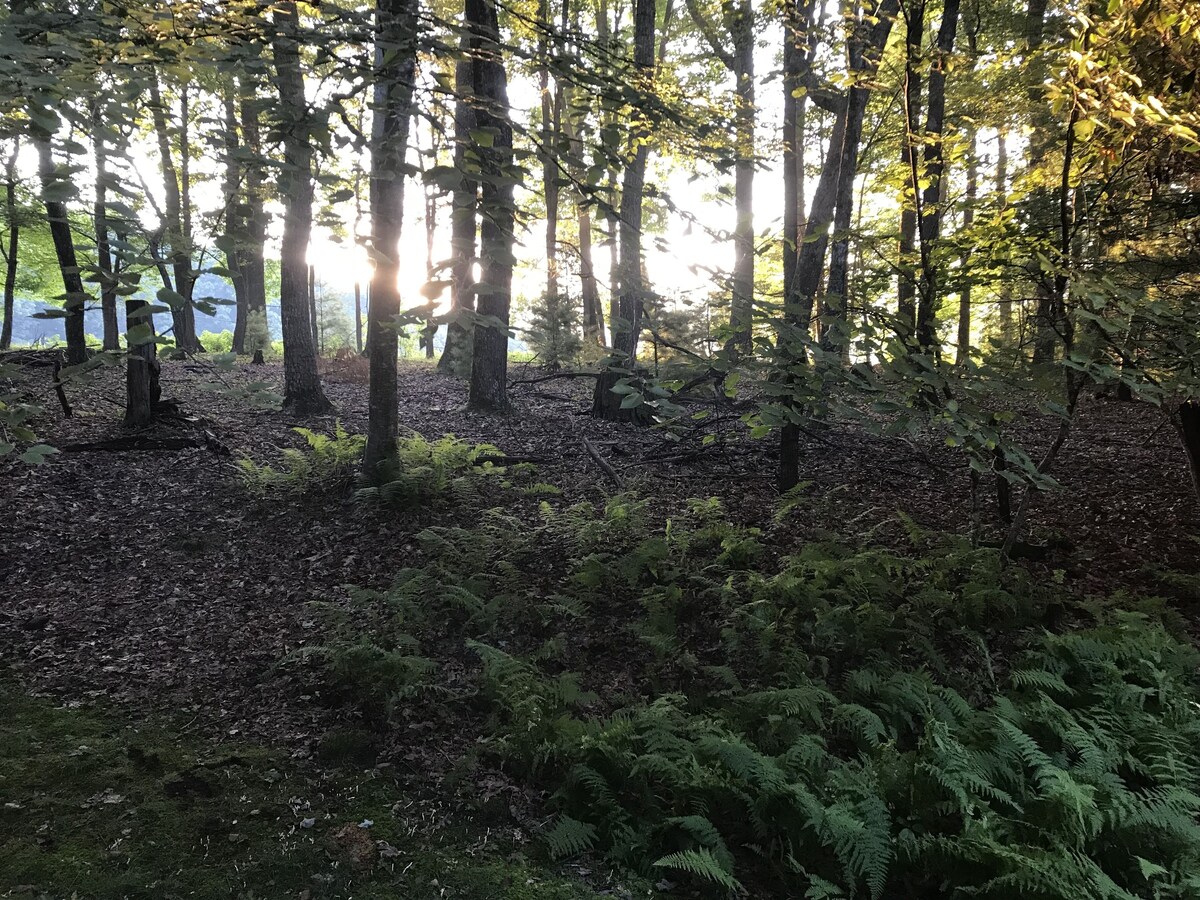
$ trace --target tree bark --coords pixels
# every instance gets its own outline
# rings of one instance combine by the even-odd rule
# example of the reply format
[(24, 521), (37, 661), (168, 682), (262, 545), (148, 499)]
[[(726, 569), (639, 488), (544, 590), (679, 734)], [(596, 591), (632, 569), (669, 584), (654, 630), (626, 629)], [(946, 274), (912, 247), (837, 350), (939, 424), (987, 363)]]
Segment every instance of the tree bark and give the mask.
[(919, 186), (912, 180), (911, 173), (916, 171), (916, 159), (920, 128), (919, 123), (922, 95), (920, 65), (923, 48), (925, 0), (919, 1), (906, 10), (906, 63), (904, 81), (905, 134), (901, 146), (901, 160), (906, 186), (902, 191), (898, 249), (898, 315), (903, 338), (907, 341), (915, 334), (916, 318), (916, 268), (913, 257), (916, 246), (918, 194)]
[[(999, 335), (1003, 344), (1007, 346), (1013, 335), (1013, 307), (1011, 279), (1002, 274), (998, 304)], [(995, 178), (996, 204), (1001, 209), (1007, 208), (1007, 172), (1008, 160), (1006, 131), (1001, 127), (997, 136), (997, 163)]]
[(558, 171), (558, 140), (562, 103), (562, 87), (557, 77), (552, 91), (550, 84), (549, 60), (550, 0), (538, 0), (539, 52), (538, 77), (542, 120), (540, 137), (543, 166), (543, 190), (546, 213), (544, 244), (546, 259), (546, 297), (550, 298), (559, 296), (559, 281), (557, 251), (560, 198)]
[(243, 186), (244, 178), (239, 159), (240, 147), (234, 85), (231, 81), (224, 86), (222, 100), (224, 123), (224, 226), (226, 266), (235, 296), (235, 320), (231, 350), (236, 354), (244, 354), (246, 328), (249, 306), (246, 278), (242, 263), (246, 233), (244, 218)]
[(92, 113), (94, 162), (96, 171), (94, 213), (94, 225), (96, 238), (97, 271), (100, 281), (102, 324), (102, 346), (105, 351), (115, 351), (119, 349), (119, 328), (116, 304), (117, 297), (107, 215), (107, 191), (109, 175), (107, 169), (107, 150), (99, 104), (93, 103)]
[[(621, 409), (623, 398), (612, 390), (620, 379), (636, 369), (638, 339), (640, 335), (644, 292), (641, 239), (645, 173), (650, 150), (646, 135), (651, 123), (643, 120), (634, 123), (632, 136), (635, 149), (633, 159), (625, 168), (621, 190), (619, 263), (618, 267), (619, 299), (617, 312), (610, 322), (613, 333), (613, 354), (611, 362), (597, 377), (593, 398), (593, 415), (611, 421), (640, 421), (645, 415), (637, 408)], [(653, 87), (655, 16), (655, 0), (634, 0), (634, 64), (642, 91), (650, 92)]]
[[(972, 277), (969, 270), (972, 256), (970, 246), (964, 241), (960, 261), (959, 313), (958, 317), (956, 365), (961, 367), (966, 365), (970, 357), (970, 344), (972, 305)], [(978, 189), (978, 147), (977, 132), (973, 124), (968, 126), (970, 132), (967, 156), (967, 179), (962, 223), (964, 232), (968, 232), (973, 225)]]
[(752, 342), (754, 271), (754, 231), (753, 198), (755, 155), (754, 15), (751, 0), (735, 0), (723, 4), (725, 29), (730, 37), (731, 49), (727, 49), (722, 38), (695, 0), (687, 0), (689, 12), (713, 52), (735, 78), (734, 136), (735, 186), (734, 194), (735, 222), (733, 233), (734, 255), (730, 317), (731, 347), (738, 352), (749, 352)]
[[(807, 366), (807, 351), (804, 345), (810, 334), (814, 303), (822, 273), (843, 165), (856, 165), (857, 150), (870, 88), (859, 82), (840, 102), (820, 178), (814, 193), (803, 242), (796, 251), (792, 280), (785, 284), (784, 324), (778, 337), (778, 350), (784, 361), (782, 377), (786, 381), (794, 377), (793, 369)], [(878, 68), (878, 56), (886, 43), (899, 7), (899, 0), (879, 0), (869, 33), (858, 55), (864, 67), (861, 75), (869, 79)], [(781, 492), (795, 487), (799, 480), (799, 423), (790, 420), (781, 428), (779, 468), (777, 474), (777, 486)], [(789, 418), (798, 419), (803, 413), (789, 404)], [(862, 37), (852, 36), (852, 41), (863, 41)]]
[(397, 379), (398, 336), (394, 318), (400, 314), (399, 269), (399, 241), (402, 233), (405, 165), (410, 129), (416, 58), (416, 33), (415, 0), (376, 0), (375, 76), (371, 146), (370, 202), (371, 208), (371, 244), (375, 260), (371, 292), (369, 339), (370, 372), (367, 441), (364, 456), (364, 475), (374, 481), (385, 479), (396, 457), (398, 432)]
[(190, 255), (191, 249), (187, 242), (183, 209), (183, 200), (178, 171), (173, 159), (168, 122), (156, 70), (149, 80), (150, 105), (160, 159), (160, 167), (164, 188), (164, 234), (170, 249), (170, 261), (174, 279), (173, 288), (164, 282), (164, 286), (178, 294), (180, 299), (170, 304), (175, 342), (177, 348), (186, 352), (198, 352), (201, 348), (195, 332), (194, 311), (191, 304), (193, 274)]
[(476, 323), (473, 335), (472, 364), (467, 403), (473, 409), (495, 413), (507, 411), (507, 366), (508, 328), (511, 298), (515, 210), (514, 187), (517, 177), (513, 169), (513, 137), (507, 92), (507, 77), (502, 58), (495, 0), (466, 0), (466, 18), (479, 47), (472, 70), (473, 92), (479, 103), (476, 113), (477, 128), (490, 136), (491, 146), (478, 146), (482, 176), (480, 248), (482, 284), (478, 286), (477, 307), (481, 320)]
[(471, 331), (461, 320), (474, 311), (475, 305), (473, 272), (476, 255), (479, 181), (469, 169), (467, 152), (471, 152), (471, 132), (475, 127), (475, 118), (472, 77), (473, 62), (465, 56), (470, 52), (471, 42), (469, 33), (464, 33), (460, 46), (463, 56), (455, 64), (454, 163), (457, 178), (451, 198), (451, 319), (447, 327), (446, 341), (438, 365), (439, 370), (466, 373), (471, 351)]
[(64, 202), (52, 198), (52, 192), (58, 184), (49, 135), (38, 135), (35, 139), (39, 155), (39, 173), (44, 192), (44, 200), (49, 228), (63, 282), (66, 314), (64, 325), (67, 348), (67, 361), (69, 365), (80, 365), (87, 359), (84, 313), (87, 299), (78, 264), (66, 206)]
[(945, 106), (946, 65), (953, 48), (960, 13), (960, 0), (946, 0), (937, 40), (928, 86), (928, 107), (924, 139), (925, 147), (925, 175), (926, 183), (918, 225), (921, 247), (922, 276), (917, 316), (917, 337), (919, 346), (923, 351), (936, 353), (936, 319), (941, 287), (935, 248), (940, 236), (943, 217), (942, 203), (944, 166), (943, 147)]
[(244, 145), (246, 152), (244, 198), (245, 245), (241, 259), (241, 264), (247, 292), (248, 322), (251, 315), (261, 315), (265, 323), (266, 313), (265, 265), (265, 245), (268, 217), (265, 208), (264, 172), (256, 85), (251, 81), (243, 80), (239, 85), (239, 114)]
[(274, 31), (272, 42), (278, 89), (278, 108), (282, 121), (284, 159), (279, 178), (284, 217), (280, 256), (281, 281), (280, 301), (284, 346), (285, 380), (284, 407), (294, 415), (305, 416), (326, 413), (332, 406), (324, 394), (320, 383), (307, 299), (307, 249), (311, 233), (313, 192), (312, 175), (312, 153), (306, 125), (305, 93), (299, 55), (300, 23), (296, 4), (291, 0), (281, 0), (273, 7)]
[(11, 346), (15, 305), (15, 289), (18, 266), (18, 259), (20, 228), (16, 198), (17, 176), (16, 167), (20, 146), (19, 137), (14, 137), (12, 151), (5, 163), (5, 207), (9, 229), (7, 237), (7, 245), (4, 249), (5, 269), (3, 292), (3, 323), (0, 327), (0, 350), (7, 350)]

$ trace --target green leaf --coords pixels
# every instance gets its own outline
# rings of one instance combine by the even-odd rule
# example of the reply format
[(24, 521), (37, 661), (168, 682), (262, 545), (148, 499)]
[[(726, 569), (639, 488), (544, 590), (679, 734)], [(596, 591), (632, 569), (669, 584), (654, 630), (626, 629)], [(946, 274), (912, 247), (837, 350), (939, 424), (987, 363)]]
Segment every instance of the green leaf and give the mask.
[(43, 444), (37, 444), (26, 449), (17, 459), (30, 465), (40, 465), (44, 463), (49, 456), (61, 452), (53, 447)]

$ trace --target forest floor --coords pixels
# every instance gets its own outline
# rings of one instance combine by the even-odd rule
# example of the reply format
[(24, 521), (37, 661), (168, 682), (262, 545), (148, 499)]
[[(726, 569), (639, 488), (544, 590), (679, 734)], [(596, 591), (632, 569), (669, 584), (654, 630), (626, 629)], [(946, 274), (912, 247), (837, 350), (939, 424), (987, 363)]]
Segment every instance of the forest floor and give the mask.
[[(340, 755), (358, 766), (353, 714), (329, 705), (302, 671), (281, 663), (313, 640), (318, 627), (307, 603), (345, 600), (348, 585), (383, 587), (419, 553), (412, 536), (433, 521), (470, 523), (478, 505), (404, 515), (362, 511), (345, 496), (262, 500), (249, 496), (234, 461), (243, 455), (260, 463), (278, 461), (282, 448), (304, 445), (292, 428), (365, 430), (366, 386), (354, 360), (326, 371), (326, 389), (337, 410), (328, 418), (299, 422), (204, 387), (214, 376), (198, 364), (164, 363), (163, 388), (185, 414), (200, 418), (179, 433), (211, 432), (211, 446), (170, 451), (64, 452), (38, 468), (0, 462), (0, 562), (5, 597), (0, 607), (0, 660), (24, 690), (74, 704), (96, 706), (126, 723), (168, 722), (185, 755), (210, 757), (220, 742), (267, 746), (282, 760), (266, 766), (310, 766)], [(637, 491), (665, 517), (692, 497), (720, 496), (733, 520), (760, 525), (782, 553), (826, 531), (886, 543), (902, 531), (897, 511), (926, 529), (963, 532), (971, 525), (966, 461), (936, 433), (912, 440), (880, 439), (846, 425), (805, 435), (801, 478), (810, 484), (796, 513), (773, 525), (775, 443), (747, 439), (736, 409), (716, 399), (696, 407), (710, 412), (674, 438), (660, 430), (598, 422), (588, 416), (591, 380), (567, 378), (512, 385), (513, 415), (489, 418), (465, 410), (463, 384), (418, 362), (403, 366), (399, 383), (401, 428), (495, 444), (505, 455), (538, 460), (536, 479), (562, 488), (562, 501), (598, 500), (619, 490)], [(1063, 490), (1034, 499), (1029, 537), (1046, 555), (1030, 564), (1082, 596), (1126, 591), (1170, 595), (1187, 620), (1200, 618), (1188, 577), (1200, 573), (1200, 515), (1176, 435), (1154, 408), (1089, 398), (1055, 469)], [(495, 830), (511, 848), (538, 825), (537, 801), (499, 775), (476, 776), (461, 784), (456, 759), (475, 736), (466, 731), (364, 748), (373, 773), (379, 763), (433, 795), (456, 797), (457, 810), (501, 807)], [(50, 393), (38, 429), (40, 438), (58, 447), (122, 436), (120, 373), (108, 371), (87, 386), (67, 386), (74, 414), (66, 419)], [(103, 717), (68, 727), (54, 717), (62, 713), (12, 698), (8, 703), (41, 722), (50, 716), (52, 733), (107, 735)], [(1052, 438), (1058, 421), (1029, 412), (1016, 423), (1035, 459)], [(228, 386), (259, 379), (281, 385), (282, 367), (268, 364), (220, 376)], [(30, 369), (26, 389), (47, 394), (49, 369)], [(501, 896), (467, 886), (427, 896)], [(493, 501), (534, 510), (535, 501), (495, 495)], [(328, 819), (330, 832), (359, 811), (346, 809)], [(0, 812), (0, 833), (14, 826), (12, 809)], [(616, 480), (593, 459), (587, 443), (613, 468)], [(516, 383), (544, 374), (515, 368)], [(411, 722), (410, 736), (434, 726)], [(284, 803), (293, 819), (308, 818)], [(983, 517), (995, 519), (987, 497)]]

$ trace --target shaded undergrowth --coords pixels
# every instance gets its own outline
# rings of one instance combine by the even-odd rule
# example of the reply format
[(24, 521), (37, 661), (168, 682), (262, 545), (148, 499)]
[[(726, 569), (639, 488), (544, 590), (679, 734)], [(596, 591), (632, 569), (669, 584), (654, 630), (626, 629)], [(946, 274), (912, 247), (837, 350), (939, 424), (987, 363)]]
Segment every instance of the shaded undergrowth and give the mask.
[(48, 701), (31, 699), (9, 682), (0, 684), (0, 896), (39, 898), (155, 898), (369, 898), (507, 898), (511, 900), (582, 900), (596, 895), (585, 887), (526, 864), (517, 848), (443, 808), (402, 791), (381, 769), (320, 768), (259, 747), (207, 743), (182, 737), (165, 726), (127, 724), (116, 714), (59, 707)]
[(773, 558), (759, 530), (732, 525), (716, 501), (698, 501), (664, 526), (652, 521), (646, 501), (624, 495), (599, 506), (542, 507), (536, 524), (493, 509), (471, 527), (435, 527), (418, 534), (424, 563), (401, 571), (391, 591), (357, 593), (351, 607), (326, 606), (327, 641), (306, 652), (381, 728), (436, 707), (441, 716), (488, 717), (483, 743), (492, 762), (550, 791), (561, 816), (543, 838), (556, 857), (597, 849), (625, 865), (694, 882), (713, 896), (745, 888), (758, 897), (1200, 897), (1200, 738), (1193, 648), (1170, 634), (1155, 603), (1127, 599), (1082, 603), (1001, 565), (996, 552), (910, 528), (910, 549), (902, 553), (836, 540), (815, 543), (784, 559)]

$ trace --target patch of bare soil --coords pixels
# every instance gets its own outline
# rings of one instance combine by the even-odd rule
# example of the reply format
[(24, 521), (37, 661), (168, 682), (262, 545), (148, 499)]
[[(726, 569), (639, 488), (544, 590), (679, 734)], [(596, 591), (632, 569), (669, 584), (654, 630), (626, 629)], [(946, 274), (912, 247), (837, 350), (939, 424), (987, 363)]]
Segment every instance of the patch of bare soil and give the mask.
[[(239, 735), (307, 750), (337, 714), (319, 704), (283, 659), (313, 639), (315, 626), (306, 602), (344, 597), (346, 584), (385, 585), (397, 569), (413, 562), (413, 533), (429, 523), (422, 515), (366, 514), (344, 497), (264, 502), (247, 496), (232, 460), (241, 455), (271, 462), (282, 447), (302, 444), (292, 427), (366, 429), (366, 389), (356, 368), (331, 366), (325, 384), (337, 416), (303, 422), (229, 398), (200, 386), (214, 376), (195, 364), (165, 363), (162, 384), (186, 418), (156, 428), (151, 438), (212, 435), (192, 448), (65, 452), (39, 468), (0, 463), (0, 574), (0, 656), (33, 689), (78, 698), (102, 698), (140, 712), (177, 712), (192, 730), (211, 735)], [(399, 386), (401, 425), (432, 438), (445, 433), (498, 445), (507, 455), (540, 459), (538, 479), (563, 487), (565, 503), (634, 488), (667, 514), (692, 496), (721, 496), (735, 519), (766, 524), (774, 507), (775, 444), (746, 438), (735, 409), (712, 401), (710, 416), (675, 440), (658, 430), (599, 422), (589, 417), (591, 380), (566, 378), (513, 386), (514, 413), (491, 418), (465, 411), (463, 384), (420, 364), (404, 366)], [(1150, 593), (1160, 590), (1154, 566), (1196, 573), (1200, 515), (1174, 433), (1151, 408), (1090, 400), (1062, 456), (1057, 473), (1064, 490), (1036, 499), (1029, 519), (1035, 539), (1055, 538), (1039, 568), (1064, 570), (1066, 583), (1087, 594), (1129, 588)], [(964, 459), (935, 436), (920, 442), (881, 440), (849, 428), (831, 427), (804, 437), (804, 473), (811, 498), (769, 535), (784, 551), (824, 530), (886, 539), (898, 509), (929, 528), (959, 531), (969, 528), (969, 481)], [(122, 438), (120, 373), (108, 372), (91, 385), (67, 387), (75, 415), (65, 419), (52, 397), (38, 429), (55, 446)], [(1048, 444), (1058, 423), (1032, 414), (1020, 420), (1034, 452)], [(267, 364), (223, 376), (227, 382), (282, 381), (281, 367)], [(24, 387), (42, 390), (49, 373), (33, 368)], [(470, 519), (471, 510), (449, 509), (437, 517)], [(530, 380), (539, 373), (516, 371), (513, 379)]]

